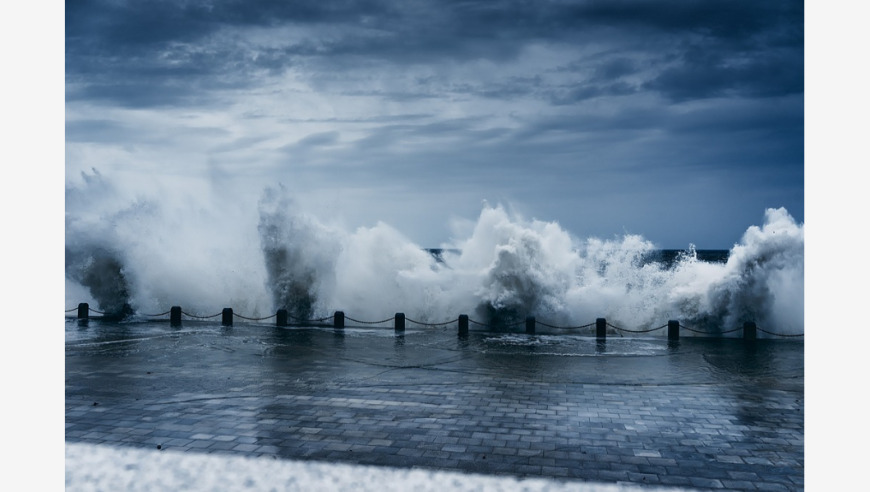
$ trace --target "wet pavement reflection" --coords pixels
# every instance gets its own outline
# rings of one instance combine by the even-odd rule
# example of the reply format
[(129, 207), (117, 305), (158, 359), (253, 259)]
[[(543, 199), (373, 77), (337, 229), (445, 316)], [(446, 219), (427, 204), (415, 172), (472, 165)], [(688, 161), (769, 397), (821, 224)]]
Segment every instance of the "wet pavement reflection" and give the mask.
[(307, 328), (186, 322), (176, 329), (160, 322), (107, 323), (91, 320), (85, 327), (70, 319), (66, 324), (66, 441), (278, 457), (399, 466), (415, 466), (474, 472), (708, 488), (753, 489), (761, 483), (796, 491), (803, 488), (803, 343), (799, 341), (683, 338), (673, 343), (662, 337), (596, 339), (577, 335), (474, 332), (459, 338), (454, 328), (408, 330), (397, 336), (391, 328)]

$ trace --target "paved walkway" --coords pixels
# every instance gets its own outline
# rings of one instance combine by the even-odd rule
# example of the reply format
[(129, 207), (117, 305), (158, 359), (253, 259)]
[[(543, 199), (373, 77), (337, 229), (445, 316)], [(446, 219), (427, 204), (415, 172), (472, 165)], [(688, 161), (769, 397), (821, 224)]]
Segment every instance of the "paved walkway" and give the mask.
[(187, 323), (181, 328), (169, 328), (168, 323), (104, 324), (92, 321), (85, 328), (66, 322), (66, 441), (175, 451), (444, 470), (491, 475), (704, 489), (763, 490), (803, 490), (803, 343), (790, 341), (682, 340), (675, 346), (662, 339), (609, 339), (603, 346), (588, 338), (565, 335), (486, 334), (472, 332), (466, 340), (458, 338), (454, 329), (408, 331), (400, 338), (388, 329), (308, 329), (245, 325), (232, 327)]

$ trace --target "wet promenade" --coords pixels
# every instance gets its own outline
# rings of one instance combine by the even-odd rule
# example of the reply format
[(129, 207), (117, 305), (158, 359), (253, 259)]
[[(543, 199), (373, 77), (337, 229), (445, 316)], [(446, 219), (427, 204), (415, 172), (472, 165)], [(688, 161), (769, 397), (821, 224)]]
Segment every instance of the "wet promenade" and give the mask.
[(115, 324), (92, 321), (85, 327), (70, 319), (66, 323), (66, 441), (189, 453), (269, 457), (320, 462), (431, 469), (481, 474), (700, 489), (763, 490), (804, 490), (804, 367), (803, 342), (681, 339), (675, 346), (663, 338), (609, 338), (603, 345), (586, 336), (473, 332), (459, 339), (454, 328), (409, 330), (397, 337), (391, 329), (282, 328), (240, 324), (232, 327), (191, 322), (175, 329), (165, 322)]

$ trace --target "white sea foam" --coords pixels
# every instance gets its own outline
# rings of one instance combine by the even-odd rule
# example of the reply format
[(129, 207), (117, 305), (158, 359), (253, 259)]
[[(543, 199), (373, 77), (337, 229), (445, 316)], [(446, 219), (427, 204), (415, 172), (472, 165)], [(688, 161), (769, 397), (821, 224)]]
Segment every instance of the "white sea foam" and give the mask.
[(524, 219), (500, 206), (484, 205), (471, 232), (443, 245), (442, 262), (384, 222), (352, 230), (326, 224), (322, 219), (302, 212), (283, 188), (268, 188), (249, 207), (212, 200), (208, 207), (173, 193), (148, 198), (118, 188), (95, 172), (67, 189), (67, 307), (88, 301), (104, 310), (117, 310), (126, 303), (139, 313), (161, 313), (178, 304), (188, 312), (210, 315), (227, 306), (247, 316), (267, 316), (284, 307), (297, 318), (327, 316), (340, 309), (353, 318), (375, 321), (403, 311), (408, 318), (431, 323), (446, 322), (463, 313), (482, 323), (513, 323), (531, 315), (551, 325), (578, 326), (604, 316), (613, 325), (635, 330), (661, 326), (673, 318), (687, 326), (708, 331), (728, 331), (748, 320), (773, 333), (803, 334), (803, 225), (795, 222), (785, 209), (767, 209), (762, 226), (751, 226), (731, 251), (727, 263), (707, 263), (687, 254), (670, 267), (645, 260), (657, 248), (642, 236), (630, 235), (608, 239), (575, 237), (554, 222)]

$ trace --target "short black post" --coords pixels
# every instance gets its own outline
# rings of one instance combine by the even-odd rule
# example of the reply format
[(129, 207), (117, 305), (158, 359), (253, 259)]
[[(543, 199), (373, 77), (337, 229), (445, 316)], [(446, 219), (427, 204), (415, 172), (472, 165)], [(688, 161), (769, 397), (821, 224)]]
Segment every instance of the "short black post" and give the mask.
[(395, 333), (403, 333), (405, 330), (405, 313), (396, 313), (394, 319)]
[(233, 326), (233, 312), (232, 308), (224, 308), (222, 311), (222, 326)]
[(526, 333), (529, 334), (535, 334), (536, 324), (536, 320), (534, 316), (528, 316), (525, 321), (525, 325)]
[(181, 322), (182, 310), (180, 306), (172, 306), (170, 309), (170, 326), (175, 327), (181, 326)]
[(756, 340), (757, 336), (757, 327), (755, 322), (748, 321), (744, 323), (743, 328), (743, 336), (744, 340)]
[(339, 329), (345, 329), (345, 313), (342, 311), (336, 311), (334, 314), (334, 328)]
[(679, 331), (680, 325), (679, 321), (675, 320), (668, 320), (668, 340), (679, 340)]
[(606, 318), (596, 318), (596, 338), (600, 340), (606, 339)]
[(458, 318), (458, 335), (463, 336), (468, 335), (469, 329), (469, 319), (467, 315), (461, 314)]
[(89, 317), (89, 304), (87, 303), (81, 303), (78, 305), (77, 318), (80, 319), (88, 319)]
[(283, 327), (288, 325), (288, 311), (285, 309), (279, 309), (276, 314), (276, 326)]

